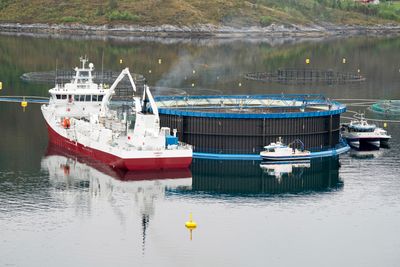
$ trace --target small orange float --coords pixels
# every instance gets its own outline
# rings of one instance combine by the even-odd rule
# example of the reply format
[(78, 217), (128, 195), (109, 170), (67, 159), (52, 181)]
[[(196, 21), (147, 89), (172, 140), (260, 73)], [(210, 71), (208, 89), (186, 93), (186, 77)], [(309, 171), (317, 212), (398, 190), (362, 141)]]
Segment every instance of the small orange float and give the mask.
[(69, 129), (71, 124), (70, 121), (70, 119), (68, 118), (64, 118), (62, 122), (62, 126), (66, 129)]

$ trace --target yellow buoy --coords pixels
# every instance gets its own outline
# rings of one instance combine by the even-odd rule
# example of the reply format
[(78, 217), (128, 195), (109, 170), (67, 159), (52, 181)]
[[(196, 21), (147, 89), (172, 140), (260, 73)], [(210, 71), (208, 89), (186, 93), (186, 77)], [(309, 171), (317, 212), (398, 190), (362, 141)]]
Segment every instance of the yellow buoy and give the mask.
[(383, 125), (385, 129), (386, 127), (387, 129), (387, 123), (385, 121)]
[(27, 107), (28, 103), (25, 99), (25, 97), (21, 103), (21, 107), (23, 108), (23, 112), (25, 112), (25, 108)]
[(195, 229), (197, 226), (196, 221), (195, 223), (192, 219), (192, 213), (190, 213), (189, 216), (189, 222), (188, 220), (185, 224), (186, 228), (191, 229)]
[(162, 64), (162, 59), (160, 59), (162, 58), (158, 59), (158, 64)]
[(346, 58), (343, 58), (342, 61), (343, 64), (347, 63), (346, 62)]
[(305, 62), (307, 63), (305, 64), (310, 64), (310, 59), (308, 57)]
[(238, 86), (241, 87), (242, 85), (243, 84), (239, 83)]
[(121, 60), (120, 58), (119, 63), (122, 64), (123, 62), (122, 58)]
[(360, 73), (360, 69), (358, 69), (357, 72)]
[(185, 224), (185, 226), (190, 232), (190, 240), (192, 240), (192, 232), (195, 228), (196, 229), (197, 226), (196, 221), (195, 223), (192, 219), (192, 213), (190, 213), (189, 216), (189, 222), (188, 220)]
[(197, 71), (193, 70), (192, 73), (195, 74), (196, 72)]
[(150, 73), (152, 73), (152, 70), (147, 71)]
[(195, 85), (193, 82), (191, 86), (194, 87)]
[(2, 82), (0, 82), (0, 90), (2, 90)]

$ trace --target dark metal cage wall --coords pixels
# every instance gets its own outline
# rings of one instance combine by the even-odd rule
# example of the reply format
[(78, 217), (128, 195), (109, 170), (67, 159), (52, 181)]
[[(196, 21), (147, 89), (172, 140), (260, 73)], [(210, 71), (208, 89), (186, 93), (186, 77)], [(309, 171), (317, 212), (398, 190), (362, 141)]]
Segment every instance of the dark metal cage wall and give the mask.
[(281, 137), (285, 143), (290, 143), (299, 138), (304, 144), (306, 149), (316, 149), (331, 148), (337, 145), (340, 141), (340, 114), (327, 116), (315, 117), (283, 118), (248, 119), (242, 118), (218, 118), (186, 116), (167, 114), (160, 114), (160, 125), (177, 129), (180, 140), (194, 146), (194, 151), (199, 152), (229, 154), (233, 153), (246, 154), (259, 153), (265, 146)]

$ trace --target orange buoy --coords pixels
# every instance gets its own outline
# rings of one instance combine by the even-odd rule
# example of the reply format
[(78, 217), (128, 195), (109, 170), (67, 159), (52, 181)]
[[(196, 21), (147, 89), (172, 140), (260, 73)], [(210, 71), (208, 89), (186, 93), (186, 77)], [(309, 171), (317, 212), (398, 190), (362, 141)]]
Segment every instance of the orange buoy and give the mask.
[(62, 126), (66, 129), (69, 129), (71, 124), (70, 121), (70, 119), (68, 118), (64, 118), (62, 122)]

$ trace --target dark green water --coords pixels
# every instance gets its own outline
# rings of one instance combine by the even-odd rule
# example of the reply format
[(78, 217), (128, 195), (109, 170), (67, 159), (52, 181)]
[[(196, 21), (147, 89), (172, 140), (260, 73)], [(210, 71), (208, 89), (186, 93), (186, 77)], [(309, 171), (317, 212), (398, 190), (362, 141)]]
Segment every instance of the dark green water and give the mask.
[[(399, 227), (400, 223), (400, 123), (388, 123), (388, 131), (392, 135), (391, 148), (368, 152), (352, 152), (334, 159), (314, 160), (310, 164), (260, 166), (260, 162), (194, 160), (190, 171), (174, 173), (126, 173), (116, 172), (96, 162), (47, 147), (47, 133), (38, 105), (30, 104), (24, 113), (18, 104), (0, 103), (0, 235), (0, 266), (283, 266), (398, 266), (400, 259)], [(198, 40), (167, 39), (155, 40), (125, 40), (109, 39), (89, 40), (74, 38), (37, 38), (22, 36), (0, 36), (0, 81), (4, 82), (0, 95), (31, 95), (46, 96), (50, 85), (21, 82), (19, 78), (24, 72), (54, 70), (56, 60), (59, 69), (69, 69), (77, 65), (79, 56), (87, 55), (99, 70), (104, 52), (104, 68), (118, 70), (128, 65), (133, 72), (144, 74), (151, 85), (158, 86), (156, 94), (176, 93), (183, 94), (322, 93), (332, 99), (400, 99), (400, 71), (399, 38), (379, 38), (365, 37), (295, 42), (284, 40), (267, 41), (202, 39)], [(243, 73), (293, 67), (303, 68), (305, 58), (311, 58), (311, 68), (356, 72), (358, 68), (367, 79), (364, 83), (327, 85), (287, 85), (263, 83), (243, 79)], [(184, 226), (191, 212), (198, 225), (190, 242), (190, 234)], [(353, 111), (364, 111), (365, 105), (348, 107)], [(367, 111), (367, 117), (375, 116)], [(344, 56), (347, 64), (341, 63)]]

